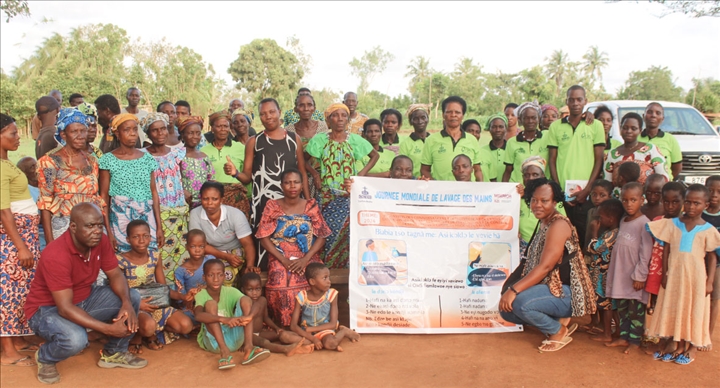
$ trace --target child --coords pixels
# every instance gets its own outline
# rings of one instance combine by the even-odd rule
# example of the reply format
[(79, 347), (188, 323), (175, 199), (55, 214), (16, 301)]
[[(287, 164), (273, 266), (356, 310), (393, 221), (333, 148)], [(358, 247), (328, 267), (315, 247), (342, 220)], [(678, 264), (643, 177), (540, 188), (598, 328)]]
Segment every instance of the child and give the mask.
[[(239, 280), (241, 291), (252, 300), (251, 314), (253, 318), (252, 324), (253, 338), (253, 345), (260, 346), (267, 349), (273, 353), (281, 353), (291, 356), (295, 354), (306, 353), (311, 353), (314, 349), (314, 344), (293, 332), (281, 329), (269, 316), (267, 306), (267, 300), (262, 294), (262, 287), (260, 275), (254, 272), (250, 272), (243, 275)], [(270, 341), (279, 341), (286, 345), (279, 345)], [(264, 330), (263, 325), (265, 325), (271, 330)]]
[[(146, 299), (142, 299), (140, 306), (140, 310), (138, 314), (138, 334), (131, 341), (129, 350), (133, 353), (142, 354), (141, 342), (152, 350), (161, 350), (166, 345), (178, 338), (178, 334), (189, 334), (192, 330), (193, 325), (189, 317), (172, 307), (159, 308), (148, 303)], [(166, 284), (162, 266), (158, 264), (158, 252), (147, 250), (152, 238), (148, 223), (143, 220), (133, 220), (126, 226), (126, 233), (131, 250), (117, 255), (119, 269), (123, 271), (131, 288), (151, 283)], [(182, 299), (182, 295), (171, 289), (169, 298), (177, 300)]]
[(397, 155), (393, 160), (390, 169), (390, 178), (395, 179), (415, 179), (413, 175), (413, 163), (412, 159), (407, 156), (403, 155)]
[[(624, 212), (622, 202), (616, 199), (608, 199), (600, 204), (597, 208), (599, 220), (593, 221), (591, 241), (587, 249), (591, 256), (590, 273), (598, 297), (597, 308), (599, 318), (598, 322), (603, 322), (602, 336), (593, 337), (593, 340), (604, 342), (612, 342), (612, 332), (611, 325), (613, 313), (610, 299), (607, 297), (606, 288), (607, 273), (615, 243), (617, 238), (619, 225)], [(590, 330), (590, 334), (600, 334), (600, 330)], [(598, 236), (599, 229), (605, 230), (602, 234)]]
[(614, 299), (620, 322), (620, 337), (605, 345), (611, 347), (626, 346), (624, 353), (628, 354), (633, 348), (639, 348), (644, 332), (645, 311), (648, 295), (644, 290), (652, 248), (652, 238), (644, 226), (650, 221), (639, 211), (644, 201), (642, 185), (636, 182), (632, 182), (624, 185), (621, 192), (621, 199), (626, 215), (620, 223), (618, 234), (612, 253), (607, 275), (606, 290), (606, 296)]
[(319, 350), (324, 349), (342, 351), (340, 344), (343, 338), (347, 337), (353, 342), (359, 341), (360, 335), (344, 326), (339, 325), (337, 299), (338, 291), (329, 287), (331, 286), (329, 269), (323, 263), (310, 263), (305, 270), (305, 275), (311, 290), (302, 291), (297, 295), (291, 323), (291, 330), (314, 344), (315, 349)]
[(638, 164), (631, 162), (625, 162), (620, 164), (617, 168), (617, 173), (613, 174), (612, 178), (612, 182), (614, 186), (613, 197), (620, 199), (620, 192), (622, 187), (628, 183), (634, 182), (638, 182), (640, 176), (641, 170)]
[(473, 170), (472, 162), (468, 156), (464, 154), (461, 154), (454, 157), (452, 161), (452, 172), (456, 180), (456, 181), (471, 182), (472, 178)]
[(663, 217), (665, 213), (662, 202), (662, 189), (667, 181), (665, 176), (658, 174), (651, 174), (646, 180), (644, 187), (646, 204), (641, 207), (641, 212), (651, 220)]
[[(598, 229), (594, 230), (591, 228), (599, 228), (598, 206), (605, 201), (611, 198), (614, 188), (611, 182), (603, 179), (598, 179), (592, 183), (591, 188), (590, 197), (593, 207), (589, 209), (587, 214), (586, 237), (584, 243), (584, 250), (588, 247), (591, 239), (602, 235), (603, 230)], [(584, 256), (589, 260), (589, 255)], [(593, 221), (598, 221), (594, 223)]]
[[(705, 221), (709, 223), (720, 232), (720, 174), (708, 177), (705, 184), (710, 193), (710, 196), (708, 208), (703, 212), (702, 217)], [(711, 300), (709, 328), (711, 338), (720, 312), (720, 271), (716, 269), (713, 284), (713, 291), (711, 295)], [(710, 351), (712, 348), (712, 344), (707, 346), (698, 348), (699, 351)], [(718, 260), (718, 267), (720, 267), (720, 260)], [(715, 254), (720, 254), (717, 250)]]
[(174, 274), (176, 291), (183, 296), (182, 301), (183, 312), (192, 320), (194, 326), (199, 325), (193, 314), (194, 302), (194, 297), (205, 285), (203, 277), (203, 264), (207, 261), (216, 257), (205, 254), (206, 241), (206, 237), (203, 231), (198, 229), (193, 229), (188, 232), (186, 239), (187, 240), (186, 247), (189, 257), (181, 266), (177, 267)]
[(195, 299), (195, 316), (198, 322), (202, 323), (201, 329), (197, 337), (197, 342), (202, 349), (215, 353), (220, 353), (218, 368), (222, 370), (235, 367), (231, 353), (240, 350), (244, 353), (242, 364), (246, 365), (260, 362), (271, 355), (268, 350), (252, 346), (252, 330), (244, 330), (244, 326), (253, 323), (250, 315), (252, 300), (233, 287), (223, 286), (225, 279), (225, 265), (220, 259), (210, 259), (203, 264), (203, 276), (207, 287), (196, 294)]
[[(678, 218), (658, 220), (650, 223), (647, 228), (656, 239), (664, 242), (662, 287), (659, 292), (655, 314), (649, 328), (650, 334), (660, 337), (671, 337), (663, 352), (657, 352), (654, 357), (663, 361), (686, 365), (694, 361), (697, 347), (710, 345), (711, 339), (709, 330), (710, 308), (710, 298), (717, 262), (716, 250), (720, 245), (720, 234), (713, 226), (702, 219), (703, 211), (707, 210), (709, 199), (709, 191), (704, 185), (694, 184), (688, 187), (685, 194), (684, 213)], [(689, 342), (689, 346), (686, 350), (683, 341)]]

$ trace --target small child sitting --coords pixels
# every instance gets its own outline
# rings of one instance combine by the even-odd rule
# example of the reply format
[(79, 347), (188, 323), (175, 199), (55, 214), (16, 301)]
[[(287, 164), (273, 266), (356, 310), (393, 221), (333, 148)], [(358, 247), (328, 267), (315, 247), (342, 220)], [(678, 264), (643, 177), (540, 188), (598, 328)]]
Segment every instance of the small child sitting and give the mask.
[(651, 220), (663, 217), (665, 213), (662, 202), (662, 190), (667, 181), (665, 176), (658, 174), (653, 174), (646, 178), (644, 189), (644, 193), (646, 201), (646, 204), (641, 207), (641, 212)]
[(242, 364), (247, 365), (261, 361), (270, 356), (270, 351), (257, 347), (253, 347), (252, 330), (244, 330), (244, 326), (252, 323), (251, 311), (252, 300), (233, 287), (223, 286), (225, 279), (225, 265), (220, 259), (210, 259), (204, 263), (203, 269), (206, 288), (197, 293), (195, 297), (195, 307), (194, 311), (196, 320), (202, 324), (201, 329), (197, 337), (197, 342), (202, 349), (221, 355), (217, 369), (227, 369), (235, 367), (231, 353), (240, 350), (244, 353)]
[[(252, 300), (252, 305), (251, 314), (253, 318), (252, 324), (253, 338), (253, 345), (262, 347), (267, 349), (274, 353), (282, 353), (288, 356), (304, 353), (312, 353), (315, 345), (292, 331), (282, 330), (269, 316), (267, 305), (267, 300), (262, 294), (262, 287), (260, 275), (254, 272), (250, 272), (243, 275), (239, 281), (242, 292)], [(271, 341), (279, 341), (285, 345), (274, 343)]]
[(342, 351), (340, 344), (345, 337), (349, 338), (353, 343), (359, 341), (360, 335), (346, 327), (339, 325), (337, 299), (338, 291), (331, 288), (330, 273), (328, 268), (323, 263), (310, 263), (305, 270), (305, 275), (310, 287), (309, 290), (298, 293), (291, 323), (291, 330), (302, 337), (313, 343), (317, 350), (323, 349)]
[(190, 317), (195, 327), (200, 324), (195, 320), (193, 312), (194, 306), (194, 297), (201, 289), (205, 287), (205, 282), (203, 276), (203, 267), (204, 263), (216, 257), (205, 254), (205, 248), (207, 243), (205, 233), (201, 230), (197, 229), (193, 229), (188, 232), (186, 239), (187, 240), (186, 247), (189, 257), (182, 265), (176, 268), (174, 274), (176, 291), (183, 295), (182, 304), (183, 312)]
[(612, 176), (612, 181), (614, 188), (613, 193), (613, 197), (620, 199), (621, 190), (626, 184), (634, 182), (638, 182), (641, 173), (641, 169), (639, 165), (633, 162), (625, 162), (616, 167), (616, 172)]
[(456, 156), (452, 161), (452, 171), (453, 175), (457, 181), (470, 182), (472, 181), (473, 167), (471, 159), (465, 154), (461, 154)]

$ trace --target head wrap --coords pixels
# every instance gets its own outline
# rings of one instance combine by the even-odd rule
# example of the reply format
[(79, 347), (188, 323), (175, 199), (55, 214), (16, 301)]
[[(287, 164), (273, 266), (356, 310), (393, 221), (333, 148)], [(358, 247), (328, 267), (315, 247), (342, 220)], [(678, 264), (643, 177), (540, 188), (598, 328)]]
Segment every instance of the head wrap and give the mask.
[(112, 133), (117, 131), (119, 126), (128, 121), (133, 121), (138, 122), (138, 118), (133, 114), (127, 113), (122, 113), (118, 115), (117, 115), (112, 119), (111, 124), (111, 129)]
[(486, 126), (486, 130), (490, 130), (491, 124), (494, 120), (499, 119), (500, 119), (504, 122), (506, 127), (507, 127), (508, 123), (508, 118), (502, 113), (498, 113), (491, 115), (488, 119)]
[(541, 169), (543, 173), (545, 173), (546, 161), (545, 159), (540, 156), (532, 156), (524, 161), (521, 168), (522, 172), (525, 172), (526, 168), (530, 167), (531, 166), (535, 166)]
[(184, 130), (188, 128), (189, 126), (197, 124), (198, 125), (202, 128), (204, 124), (204, 119), (200, 116), (189, 116), (179, 119), (178, 128), (178, 134), (182, 134)]
[(331, 114), (338, 110), (343, 110), (350, 114), (349, 108), (344, 104), (342, 103), (332, 103), (324, 112), (325, 120), (327, 123), (329, 118)]
[(245, 116), (249, 126), (252, 122), (252, 118), (249, 113), (248, 113), (243, 109), (236, 109), (236, 110), (232, 112), (232, 118), (233, 118), (238, 115), (242, 115)]
[(412, 114), (416, 111), (419, 110), (425, 111), (427, 113), (428, 113), (428, 109), (426, 104), (412, 104), (408, 107), (407, 114), (408, 120), (412, 120), (411, 119)]
[(148, 135), (149, 128), (152, 124), (156, 122), (161, 121), (167, 126), (169, 126), (169, 117), (167, 114), (159, 112), (150, 112), (143, 118), (139, 124), (144, 132)]
[(515, 109), (515, 113), (518, 118), (521, 119), (522, 117), (523, 112), (529, 109), (533, 109), (537, 112), (538, 118), (538, 120), (541, 116), (542, 112), (541, 113), (541, 108), (537, 100), (535, 100), (531, 102), (526, 102), (520, 105), (519, 107)]
[(87, 121), (88, 119), (86, 115), (80, 111), (74, 108), (64, 108), (59, 111), (57, 118), (55, 135), (54, 136), (58, 143), (64, 146), (65, 142), (59, 134), (66, 129), (68, 125), (75, 123), (79, 123), (86, 127), (87, 127)]
[(543, 114), (547, 111), (553, 111), (557, 114), (559, 115), (559, 111), (558, 110), (554, 105), (550, 104), (545, 104), (541, 106), (541, 114)]
[(216, 112), (210, 115), (209, 118), (209, 122), (211, 126), (214, 125), (215, 121), (221, 118), (224, 118), (228, 120), (229, 123), (232, 120), (230, 114), (225, 110), (217, 112)]
[(75, 108), (80, 111), (87, 116), (88, 119), (87, 124), (88, 126), (97, 122), (97, 110), (95, 106), (91, 104), (83, 102)]

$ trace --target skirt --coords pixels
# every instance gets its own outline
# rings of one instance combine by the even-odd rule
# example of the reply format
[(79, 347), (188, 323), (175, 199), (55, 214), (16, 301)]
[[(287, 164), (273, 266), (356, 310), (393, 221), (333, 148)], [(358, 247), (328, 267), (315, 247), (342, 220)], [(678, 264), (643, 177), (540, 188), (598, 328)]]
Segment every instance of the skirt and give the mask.
[(188, 206), (181, 206), (183, 207), (171, 208), (161, 207), (161, 217), (163, 230), (165, 239), (165, 243), (159, 252), (164, 274), (170, 285), (174, 282), (174, 277), (175, 269), (183, 263), (188, 256), (185, 245), (185, 236), (187, 232), (188, 220)]
[(0, 223), (0, 320), (2, 324), (0, 336), (25, 336), (34, 334), (28, 324), (24, 311), (24, 306), (35, 272), (39, 255), (39, 238), (38, 240), (40, 216), (14, 213), (16, 227), (19, 234), (33, 256), (35, 264), (29, 269), (22, 266), (18, 260), (18, 250), (7, 234), (5, 229)]
[(322, 200), (322, 215), (333, 234), (326, 238), (325, 251), (325, 263), (330, 268), (348, 268), (349, 260), (349, 197), (340, 195), (330, 198), (326, 195), (321, 194)]
[(138, 313), (143, 313), (148, 314), (152, 317), (156, 324), (155, 333), (158, 341), (162, 344), (166, 345), (171, 343), (180, 337), (178, 334), (165, 331), (164, 328), (168, 320), (174, 313), (179, 311), (172, 307), (167, 307), (154, 310), (151, 314), (142, 311)]
[(127, 197), (121, 196), (115, 196), (111, 198), (109, 217), (110, 225), (114, 236), (117, 242), (119, 252), (127, 252), (131, 250), (130, 246), (127, 239), (126, 228), (131, 221), (140, 219), (145, 221), (150, 225), (151, 242), (148, 249), (153, 250), (157, 250), (157, 227), (153, 211), (153, 200), (139, 202)]

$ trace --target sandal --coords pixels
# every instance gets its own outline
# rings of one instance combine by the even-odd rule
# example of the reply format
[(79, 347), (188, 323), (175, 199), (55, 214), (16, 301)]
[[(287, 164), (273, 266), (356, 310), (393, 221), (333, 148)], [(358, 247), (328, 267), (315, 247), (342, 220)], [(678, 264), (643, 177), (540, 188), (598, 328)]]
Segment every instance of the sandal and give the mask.
[(565, 337), (569, 337), (577, 330), (579, 326), (577, 323), (573, 323), (573, 324), (567, 327), (568, 332), (567, 333)]
[[(560, 350), (570, 343), (574, 338), (566, 336), (559, 341), (549, 340), (544, 340), (541, 346), (538, 347), (540, 353), (549, 352), (555, 352)], [(544, 349), (542, 348), (547, 345), (554, 345), (555, 347), (551, 349)]]
[(37, 365), (31, 358), (30, 356), (26, 356), (9, 363), (3, 363), (0, 365), (5, 366), (14, 366), (27, 367), (31, 367)]
[(679, 355), (672, 353), (667, 353), (663, 355), (661, 359), (662, 362), (675, 362), (675, 361)]
[(659, 351), (655, 351), (652, 356), (654, 360), (660, 361), (661, 360), (664, 358), (665, 354)]
[(676, 357), (674, 362), (677, 364), (682, 365), (687, 365), (693, 362), (695, 358), (691, 358), (687, 355), (685, 354), (681, 354)]
[(249, 356), (248, 359), (241, 362), (242, 365), (251, 365), (258, 362), (262, 361), (270, 356), (270, 351), (259, 347), (254, 347)]
[[(148, 349), (155, 351), (159, 351), (164, 349), (164, 345), (163, 344), (159, 342), (157, 338), (151, 340), (144, 338), (143, 337), (142, 342)], [(155, 347), (151, 347), (151, 345), (153, 346)]]
[(133, 344), (129, 344), (128, 347), (128, 351), (133, 354), (142, 354), (142, 344), (140, 343), (137, 343)]
[(219, 359), (218, 364), (218, 369), (221, 370), (228, 369), (232, 368), (236, 366), (236, 364), (232, 362), (232, 356), (228, 356), (227, 358), (223, 358)]

